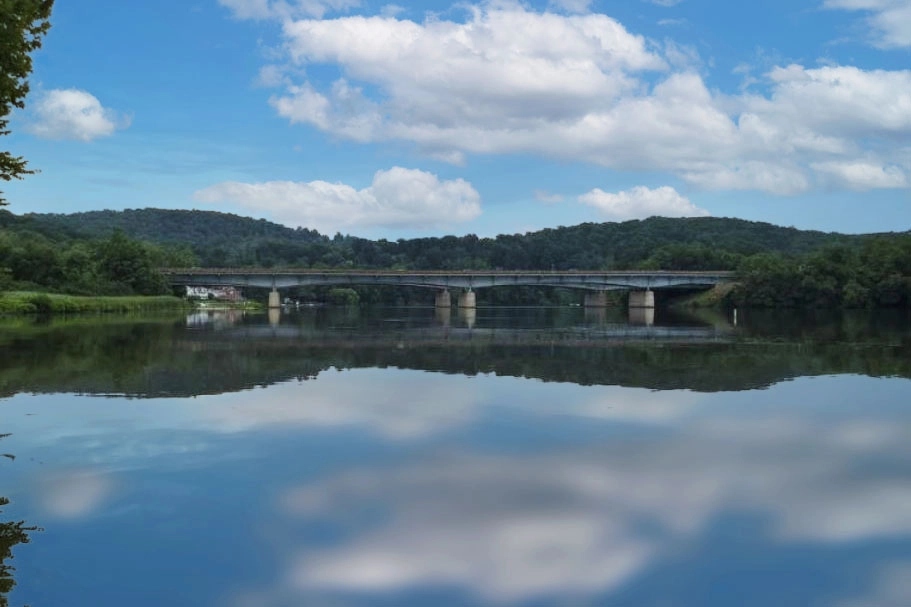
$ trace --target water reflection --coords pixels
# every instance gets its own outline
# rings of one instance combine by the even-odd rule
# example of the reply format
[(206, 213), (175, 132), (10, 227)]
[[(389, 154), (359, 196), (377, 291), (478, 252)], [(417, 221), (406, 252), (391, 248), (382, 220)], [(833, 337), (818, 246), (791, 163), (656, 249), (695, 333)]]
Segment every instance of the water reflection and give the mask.
[[(19, 544), (25, 544), (29, 542), (28, 531), (35, 531), (35, 528), (26, 527), (23, 522), (7, 521), (9, 522), (0, 522), (0, 607), (8, 607), (8, 595), (16, 585), (14, 574), (15, 570), (9, 562), (12, 558), (13, 548)], [(9, 504), (9, 499), (0, 496), (0, 508)]]
[(371, 311), (318, 309), (281, 315), (277, 324), (265, 315), (200, 313), (188, 318), (60, 322), (0, 327), (0, 395), (31, 391), (152, 396), (180, 396), (226, 392), (317, 375), (329, 369), (395, 367), (469, 375), (488, 373), (560, 382), (667, 389), (684, 388), (701, 391), (738, 390), (764, 387), (799, 376), (843, 373), (911, 377), (911, 323), (907, 319), (847, 316), (823, 322), (794, 315), (765, 317), (751, 312), (735, 330), (722, 314), (704, 313), (695, 317), (675, 317), (658, 310), (654, 325), (631, 325), (612, 311), (599, 310), (597, 317), (578, 309), (500, 311), (491, 309), (446, 311), (449, 325), (441, 321), (440, 312), (432, 309)]
[[(17, 545), (30, 543), (29, 532), (37, 531), (38, 527), (28, 527), (24, 521), (0, 521), (0, 607), (7, 607), (9, 603), (8, 595), (16, 585), (14, 575), (15, 569), (10, 562), (13, 558), (13, 550)], [(9, 498), (0, 495), (0, 516), (3, 515), (3, 508), (9, 505)], [(15, 457), (10, 454), (3, 454), (9, 459), (15, 462)], [(7, 438), (11, 434), (2, 434), (0, 439)]]
[(629, 308), (629, 322), (631, 325), (652, 326), (655, 322), (655, 308)]
[[(452, 309), (446, 326), (433, 309), (284, 313), (276, 326), (266, 315), (212, 315), (104, 323), (25, 325), (0, 332), (0, 415), (10, 436), (2, 442), (17, 458), (1, 468), (4, 494), (16, 497), (14, 516), (46, 525), (40, 541), (16, 553), (16, 604), (86, 606), (153, 605), (289, 607), (295, 605), (507, 605), (894, 606), (908, 604), (911, 559), (911, 369), (908, 324), (843, 317), (829, 326), (773, 317), (767, 325), (746, 314), (736, 330), (722, 317), (681, 318), (656, 315), (654, 325), (633, 327), (609, 311), (595, 319), (581, 309), (505, 313), (481, 308), (470, 318)], [(173, 581), (165, 595), (148, 592), (149, 579)], [(0, 538), (22, 531), (8, 523), (0, 528)], [(790, 327), (797, 335), (786, 339), (774, 326)], [(650, 338), (617, 337), (646, 329)]]
[[(681, 604), (731, 604), (708, 601), (709, 587), (661, 587), (694, 565), (710, 570), (725, 567), (717, 558), (774, 567), (749, 577), (748, 591), (763, 594), (768, 604), (810, 604), (794, 600), (793, 589), (762, 588), (762, 581), (776, 578), (774, 562), (791, 551), (808, 550), (835, 556), (861, 543), (874, 548), (868, 562), (853, 562), (863, 571), (889, 562), (889, 542), (911, 535), (911, 518), (905, 506), (911, 498), (907, 472), (870, 474), (870, 464), (881, 458), (908, 463), (910, 433), (881, 422), (858, 426), (856, 419), (819, 425), (820, 420), (783, 417), (777, 419), (697, 421), (671, 436), (615, 440), (611, 444), (532, 456), (446, 455), (404, 466), (360, 469), (286, 492), (277, 504), (288, 525), (343, 523), (354, 530), (334, 546), (303, 546), (288, 556), (287, 583), (304, 599), (325, 593), (370, 593), (401, 598), (431, 586), (454, 587), (487, 603), (520, 604), (545, 597), (623, 597), (635, 604), (658, 604), (675, 599)], [(825, 580), (836, 597), (844, 569), (832, 563)], [(741, 516), (749, 520), (738, 530), (719, 531), (712, 528), (726, 518)], [(746, 539), (752, 555), (729, 551)], [(362, 511), (368, 503), (380, 516)]]

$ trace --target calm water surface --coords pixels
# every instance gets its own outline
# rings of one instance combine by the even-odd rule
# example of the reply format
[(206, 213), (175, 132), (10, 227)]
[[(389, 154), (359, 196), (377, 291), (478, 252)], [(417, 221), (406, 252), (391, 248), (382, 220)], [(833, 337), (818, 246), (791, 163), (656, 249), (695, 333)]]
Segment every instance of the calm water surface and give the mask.
[(170, 606), (584, 606), (760, 606), (907, 607), (911, 602), (911, 321), (907, 314), (831, 315), (741, 314), (736, 327), (726, 316), (678, 317), (659, 311), (655, 319), (573, 309), (479, 310), (474, 314), (418, 309), (350, 310), (312, 309), (277, 316), (203, 313), (182, 317), (0, 322), (0, 435), (0, 495), (9, 500), (0, 513), (0, 605), (41, 607)]

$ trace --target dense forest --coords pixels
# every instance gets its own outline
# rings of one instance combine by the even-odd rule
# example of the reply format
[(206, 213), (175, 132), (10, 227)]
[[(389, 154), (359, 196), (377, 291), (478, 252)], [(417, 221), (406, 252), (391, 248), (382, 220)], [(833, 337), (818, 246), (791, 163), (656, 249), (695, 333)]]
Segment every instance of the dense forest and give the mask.
[[(270, 222), (210, 211), (142, 209), (68, 214), (14, 214), (0, 210), (0, 290), (39, 288), (79, 294), (154, 294), (168, 291), (156, 268), (166, 266), (231, 266), (335, 268), (619, 270), (623, 269), (732, 270), (739, 272), (740, 284), (726, 296), (727, 303), (763, 307), (852, 307), (911, 306), (911, 232), (850, 235), (801, 230), (730, 218), (654, 218), (616, 223), (590, 223), (485, 239), (473, 235), (391, 240), (369, 240), (339, 233), (331, 237), (304, 228), (293, 229)], [(482, 303), (536, 302), (565, 303), (576, 295), (557, 290), (524, 288), (478, 292)], [(379, 288), (360, 289), (360, 301), (388, 301), (393, 295)], [(427, 291), (396, 291), (394, 303), (415, 303), (427, 298)]]

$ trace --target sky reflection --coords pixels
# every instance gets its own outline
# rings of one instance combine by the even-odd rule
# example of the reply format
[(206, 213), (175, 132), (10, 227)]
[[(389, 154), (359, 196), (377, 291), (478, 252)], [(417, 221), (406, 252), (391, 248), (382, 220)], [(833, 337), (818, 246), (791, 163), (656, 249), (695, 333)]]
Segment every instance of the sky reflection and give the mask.
[[(3, 448), (18, 455), (3, 488), (17, 499), (9, 513), (38, 520), (47, 530), (17, 559), (21, 580), (16, 595), (37, 604), (115, 605), (143, 587), (136, 570), (144, 567), (162, 579), (182, 580), (169, 605), (327, 605), (730, 605), (733, 592), (747, 604), (862, 606), (908, 604), (905, 577), (911, 557), (911, 430), (905, 404), (911, 401), (911, 381), (848, 376), (796, 380), (759, 391), (714, 394), (551, 383), (490, 375), (470, 377), (390, 369), (359, 369), (228, 394), (184, 399), (148, 399), (21, 395), (0, 402), (9, 436)], [(106, 566), (121, 574), (75, 598), (66, 594), (66, 579), (95, 577)], [(158, 604), (153, 596), (129, 600), (138, 606)]]

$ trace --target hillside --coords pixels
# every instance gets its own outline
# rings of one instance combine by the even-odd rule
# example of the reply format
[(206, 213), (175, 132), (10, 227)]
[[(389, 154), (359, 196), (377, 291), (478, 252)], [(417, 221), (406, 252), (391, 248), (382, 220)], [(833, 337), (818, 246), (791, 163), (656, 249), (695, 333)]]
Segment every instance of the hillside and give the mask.
[(211, 211), (139, 209), (120, 211), (97, 211), (69, 214), (27, 214), (19, 216), (0, 211), (0, 226), (14, 230), (36, 232), (50, 239), (102, 239), (119, 229), (132, 238), (168, 246), (185, 245), (194, 251), (201, 266), (247, 266), (262, 265), (392, 267), (435, 269), (486, 268), (522, 269), (625, 268), (643, 265), (733, 267), (738, 257), (763, 252), (776, 252), (788, 255), (805, 254), (828, 245), (861, 242), (864, 237), (801, 230), (730, 218), (654, 218), (616, 223), (590, 223), (493, 238), (479, 238), (473, 235), (390, 241), (375, 241), (349, 236), (330, 238), (310, 229), (294, 229), (264, 220)]

